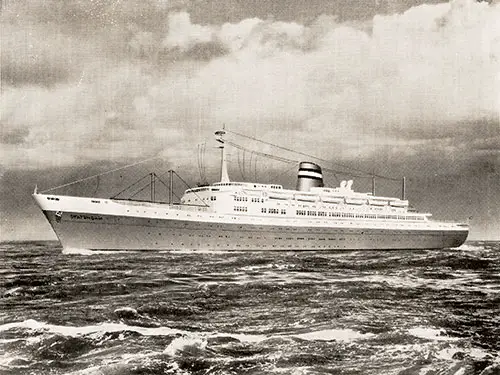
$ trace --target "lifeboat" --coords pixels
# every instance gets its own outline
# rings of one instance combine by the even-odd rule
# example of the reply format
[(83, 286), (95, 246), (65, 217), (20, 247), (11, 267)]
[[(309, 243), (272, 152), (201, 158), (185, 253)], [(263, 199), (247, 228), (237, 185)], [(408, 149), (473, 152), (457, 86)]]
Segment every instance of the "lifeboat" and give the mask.
[(343, 202), (344, 199), (340, 197), (322, 197), (321, 200), (326, 203), (339, 203)]
[(299, 201), (314, 202), (317, 200), (318, 196), (316, 195), (310, 195), (300, 194), (296, 194), (295, 197), (296, 200)]
[(388, 204), (387, 200), (380, 200), (370, 199), (369, 202), (370, 205), (379, 206), (384, 206)]
[(293, 198), (293, 193), (287, 191), (283, 191), (277, 190), (275, 191), (269, 191), (268, 194), (269, 198), (274, 199), (278, 199), (285, 200)]
[(404, 200), (394, 200), (396, 201), (391, 201), (389, 202), (390, 206), (397, 207), (408, 207), (408, 201)]
[(345, 200), (345, 201), (347, 204), (362, 205), (367, 201), (363, 198), (346, 197)]

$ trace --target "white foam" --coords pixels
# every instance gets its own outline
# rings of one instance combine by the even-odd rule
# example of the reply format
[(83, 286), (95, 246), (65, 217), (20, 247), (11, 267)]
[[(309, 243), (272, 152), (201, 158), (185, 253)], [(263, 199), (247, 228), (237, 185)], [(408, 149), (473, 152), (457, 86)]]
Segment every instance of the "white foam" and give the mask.
[(465, 271), (454, 271), (451, 276), (454, 278), (446, 279), (437, 279), (403, 276), (391, 275), (393, 276), (375, 275), (368, 275), (364, 276), (340, 279), (330, 279), (329, 282), (340, 283), (362, 282), (386, 284), (391, 287), (400, 288), (413, 288), (424, 287), (435, 290), (442, 290), (447, 289), (473, 291), (480, 291), (488, 293), (494, 293), (498, 291), (498, 287), (495, 285), (477, 285), (484, 280), (477, 279), (477, 275), (471, 272)]
[(485, 250), (484, 246), (477, 246), (465, 243), (460, 246), (461, 247), (455, 248), (456, 250), (473, 251), (480, 251)]
[(91, 249), (78, 248), (64, 247), (62, 250), (62, 254), (69, 255), (91, 255), (107, 253), (105, 251), (89, 250)]
[(356, 340), (369, 338), (375, 335), (374, 334), (368, 333), (364, 334), (350, 329), (329, 329), (327, 330), (323, 330), (311, 332), (295, 335), (293, 337), (311, 341), (329, 341), (333, 340), (346, 342), (350, 342)]
[(95, 325), (83, 326), (66, 326), (54, 325), (36, 321), (37, 320), (29, 319), (22, 322), (17, 322), (5, 324), (0, 326), (0, 332), (16, 328), (20, 328), (36, 330), (43, 330), (59, 334), (66, 336), (75, 337), (82, 335), (101, 333), (106, 333), (124, 331), (133, 331), (141, 334), (145, 336), (156, 336), (178, 334), (183, 334), (186, 332), (166, 327), (156, 327), (152, 328), (127, 325), (122, 323), (103, 323)]
[[(12, 355), (8, 353), (4, 353), (0, 358), (0, 367), (8, 367), (15, 361), (19, 361), (28, 362), (29, 360), (28, 358), (20, 356), (12, 356)], [(16, 365), (16, 367), (28, 367), (26, 366), (22, 366)]]
[(62, 254), (69, 255), (91, 255), (104, 254), (108, 254), (127, 253), (136, 252), (139, 250), (93, 250), (82, 248), (81, 248), (64, 247), (62, 250)]
[(207, 340), (203, 336), (190, 334), (175, 338), (167, 347), (163, 353), (171, 356), (175, 356), (177, 352), (182, 351), (189, 347), (193, 347), (202, 350), (206, 349), (207, 344)]
[(264, 335), (241, 334), (234, 333), (232, 334), (227, 334), (219, 333), (211, 336), (212, 338), (223, 337), (230, 337), (236, 339), (240, 341), (245, 342), (257, 343), (265, 340), (269, 338), (268, 336)]
[(12, 339), (0, 339), (0, 344), (6, 344), (16, 342), (23, 341), (23, 338), (14, 338)]
[(420, 338), (436, 341), (455, 341), (459, 339), (457, 338), (442, 336), (445, 332), (441, 330), (431, 328), (421, 327), (414, 327), (416, 328), (409, 329), (408, 332), (411, 335)]
[(259, 342), (269, 338), (269, 336), (232, 333), (224, 334), (226, 333), (201, 332), (195, 335), (190, 331), (184, 331), (167, 327), (142, 327), (129, 325), (122, 323), (103, 323), (95, 325), (83, 326), (69, 326), (53, 325), (31, 319), (28, 320), (0, 325), (0, 332), (16, 328), (29, 329), (39, 331), (45, 331), (56, 334), (72, 337), (77, 337), (83, 335), (94, 335), (106, 333), (126, 331), (131, 331), (139, 333), (145, 336), (157, 336), (182, 335), (183, 340), (187, 340), (186, 342), (173, 340), (179, 345), (186, 345), (193, 342), (204, 341), (210, 337), (231, 337), (240, 341), (253, 342)]
[(452, 360), (454, 355), (459, 352), (465, 353), (471, 357), (477, 359), (482, 359), (488, 356), (488, 352), (484, 351), (483, 349), (477, 348), (459, 348), (454, 346), (452, 347), (443, 349), (437, 353), (437, 357), (441, 359)]
[(455, 347), (451, 347), (453, 348), (446, 348), (439, 351), (436, 355), (437, 358), (447, 360), (453, 360), (453, 356), (458, 352), (461, 352), (461, 350)]
[(270, 263), (271, 264), (258, 265), (254, 265), (244, 266), (240, 268), (243, 271), (251, 271), (268, 269), (275, 270), (279, 270), (279, 271), (288, 269), (290, 266), (286, 264)]
[[(483, 349), (477, 348), (471, 348), (469, 352), (469, 354), (473, 357), (477, 359), (481, 359), (489, 355), (488, 352), (484, 351)], [(497, 357), (497, 361), (500, 362), (500, 357)]]
[(71, 372), (66, 375), (103, 375), (107, 373), (114, 373), (106, 369), (107, 365), (101, 366), (102, 365), (98, 365), (96, 366), (92, 366), (84, 369)]
[(172, 249), (170, 250), (162, 250), (158, 251), (159, 253), (172, 254), (237, 254), (244, 253), (244, 251), (231, 250), (227, 250), (205, 249)]
[[(273, 335), (274, 336), (239, 333), (226, 333), (204, 332), (194, 333), (190, 331), (184, 331), (167, 327), (142, 327), (129, 325), (121, 323), (103, 323), (95, 325), (81, 326), (65, 326), (48, 324), (31, 319), (23, 321), (5, 324), (0, 326), (0, 332), (17, 328), (21, 328), (47, 332), (72, 337), (77, 337), (83, 335), (101, 335), (105, 333), (128, 331), (136, 332), (145, 336), (158, 336), (181, 335), (180, 337), (174, 339), (167, 347), (164, 352), (173, 356), (179, 351), (191, 346), (200, 349), (206, 348), (208, 338), (227, 337), (231, 337), (241, 342), (257, 343), (272, 338), (298, 338), (311, 341), (329, 341), (333, 340), (345, 342), (350, 342), (361, 339), (366, 339), (375, 335), (371, 333), (364, 334), (350, 329), (328, 329), (297, 334)], [(414, 330), (419, 334), (418, 328)]]
[(22, 290), (22, 287), (15, 287), (13, 288), (8, 290), (3, 293), (3, 296), (9, 297), (8, 296), (16, 295), (18, 291)]

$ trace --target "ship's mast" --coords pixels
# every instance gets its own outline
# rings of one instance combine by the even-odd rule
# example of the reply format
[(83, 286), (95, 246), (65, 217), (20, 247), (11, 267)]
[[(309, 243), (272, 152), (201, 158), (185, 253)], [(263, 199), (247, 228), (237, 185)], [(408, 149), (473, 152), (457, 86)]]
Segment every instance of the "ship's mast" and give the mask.
[(402, 200), (406, 200), (406, 177), (403, 177), (402, 182)]
[(220, 182), (230, 182), (230, 181), (227, 170), (227, 164), (226, 155), (225, 142), (223, 138), (226, 133), (225, 130), (220, 130), (215, 132), (216, 138), (217, 136), (216, 140), (221, 144), (219, 147), (221, 150), (221, 173)]

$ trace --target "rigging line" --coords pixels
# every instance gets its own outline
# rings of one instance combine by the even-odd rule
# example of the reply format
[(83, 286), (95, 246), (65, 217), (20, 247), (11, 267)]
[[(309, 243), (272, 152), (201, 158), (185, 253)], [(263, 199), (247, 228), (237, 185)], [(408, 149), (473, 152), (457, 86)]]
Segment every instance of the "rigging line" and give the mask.
[(198, 169), (200, 177), (200, 182), (204, 181), (203, 180), (202, 169), (201, 152), (201, 144), (198, 144), (197, 147), (197, 155)]
[[(266, 144), (286, 151), (298, 154), (309, 157), (328, 163), (340, 166), (347, 169), (359, 172), (366, 173), (368, 172), (355, 168), (351, 167), (338, 163), (326, 160), (309, 154), (294, 150), (281, 146), (252, 137), (232, 130), (226, 129), (226, 131), (246, 138)], [(389, 180), (395, 181), (399, 181), (401, 179), (384, 176), (376, 174), (372, 174), (371, 176), (377, 177)]]
[(252, 159), (254, 155), (254, 152), (250, 150), (249, 166), (248, 169), (249, 167), (249, 172), (248, 172), (251, 177), (252, 171)]
[[(155, 173), (156, 181), (160, 181), (165, 187), (167, 190), (168, 193), (170, 191), (170, 187)], [(174, 196), (176, 194), (172, 192)], [(178, 198), (177, 195), (176, 197)]]
[[(299, 161), (273, 155), (262, 152), (250, 150), (245, 148), (242, 146), (227, 140), (224, 142), (236, 148), (250, 152), (252, 157), (253, 154), (256, 154), (260, 156), (266, 157), (279, 161), (287, 163), (298, 163)], [(251, 164), (250, 167), (251, 169)]]
[[(189, 188), (187, 189), (192, 189), (190, 185), (183, 179), (182, 178), (178, 173), (172, 170), (173, 173)], [(200, 200), (206, 207), (209, 207), (209, 205), (203, 201), (203, 198), (199, 195), (198, 195), (196, 191), (192, 191)]]
[[(327, 169), (324, 169), (322, 168), (323, 171), (330, 172), (333, 176), (336, 182), (336, 185), (339, 185), (341, 181), (338, 177), (337, 174), (339, 172), (331, 170), (330, 170), (326, 168)], [(326, 175), (324, 179), (326, 180)], [(351, 174), (350, 176), (352, 176)]]
[(204, 142), (203, 145), (203, 161), (202, 165), (203, 169), (203, 183), (207, 183), (206, 170), (206, 164), (205, 160), (206, 152), (206, 142)]
[(246, 156), (246, 152), (243, 148), (242, 153), (243, 151), (243, 171), (245, 171), (245, 162)]
[[(169, 190), (170, 192), (170, 187), (168, 186), (167, 185), (161, 178), (171, 171), (175, 173), (175, 171), (171, 170), (167, 170), (167, 171), (162, 173), (159, 175), (158, 176), (155, 172), (156, 179), (159, 180), (166, 188), (168, 193)], [(172, 194), (176, 196), (176, 198), (181, 199), (175, 194), (172, 190)]]
[(297, 162), (299, 161), (273, 155), (262, 152), (256, 151), (251, 150), (230, 141), (224, 141), (228, 144), (236, 148), (250, 152), (252, 157), (253, 154), (257, 154), (261, 156), (267, 157), (271, 159), (278, 160), (276, 161), (288, 162), (299, 163)]
[(245, 177), (242, 169), (242, 165), (240, 157), (241, 152), (240, 151), (242, 150), (238, 149), (238, 165), (239, 169), (242, 179), (243, 182), (245, 179)]
[(147, 184), (141, 189), (132, 195), (131, 198), (135, 197), (135, 196), (143, 191), (147, 188), (151, 186), (150, 185), (149, 183)]
[(258, 180), (257, 179), (257, 155), (255, 155), (254, 160), (254, 181)]
[[(371, 178), (372, 175), (353, 174), (352, 172), (342, 171), (337, 170), (326, 167), (322, 167), (322, 170), (333, 174), (338, 184), (340, 182), (339, 177), (338, 179), (337, 174), (348, 175), (352, 177), (367, 178)], [(256, 154), (260, 156), (266, 157), (274, 160), (279, 161), (286, 163), (292, 163), (296, 166), (300, 161), (281, 157), (261, 152), (255, 151), (251, 151), (250, 150), (251, 154)], [(239, 149), (246, 150), (243, 146), (234, 143), (230, 141), (225, 142), (229, 144), (234, 147)]]
[(289, 167), (280, 173), (273, 176), (273, 179), (277, 179), (282, 176), (288, 173), (294, 168), (298, 167), (298, 162), (294, 164), (293, 164)]
[(157, 175), (158, 178), (163, 177), (168, 173), (169, 173), (170, 170), (168, 170), (164, 172), (159, 175)]
[(175, 199), (176, 197), (179, 202), (181, 199), (175, 192), (171, 193), (175, 196)]
[(197, 144), (197, 158), (198, 170), (200, 174), (200, 178), (201, 180), (201, 176), (200, 159), (200, 146), (201, 145)]
[(201, 179), (200, 183), (203, 183), (204, 181), (203, 171), (204, 159), (204, 153), (203, 144), (200, 144), (199, 153), (199, 169), (200, 179)]
[(322, 170), (325, 171), (329, 172), (333, 174), (347, 175), (351, 177), (362, 178), (372, 178), (373, 176), (374, 175), (362, 174), (355, 174), (351, 172), (335, 170), (330, 168), (324, 167), (322, 167)]
[(118, 197), (118, 196), (131, 188), (136, 185), (140, 183), (140, 182), (151, 175), (148, 174), (136, 181), (132, 184), (128, 186), (124, 189), (110, 198), (110, 199), (114, 199)]
[[(286, 163), (292, 163), (296, 166), (300, 161), (277, 156), (261, 152), (248, 150), (242, 146), (234, 143), (230, 141), (225, 141), (230, 145), (236, 148), (249, 151), (251, 152), (251, 155), (256, 154), (260, 156), (266, 157), (274, 160), (279, 161)], [(353, 177), (366, 178), (371, 178), (372, 175), (353, 174), (352, 172), (342, 171), (337, 170), (326, 167), (322, 167), (322, 170), (328, 172), (333, 173), (338, 184), (340, 179), (335, 175), (339, 174), (348, 175)]]
[[(168, 170), (159, 175), (155, 173), (154, 172), (155, 180), (156, 181), (160, 181), (162, 185), (166, 187), (167, 192), (170, 191), (170, 188), (165, 181), (161, 178), (171, 171), (174, 172), (173, 170)], [(172, 190), (172, 193), (176, 198), (180, 200), (180, 199)], [(148, 177), (147, 175), (146, 177)]]
[[(259, 139), (254, 137), (250, 136), (231, 130), (228, 129), (227, 131), (240, 136), (259, 142), (278, 148), (286, 151), (298, 154), (309, 157), (326, 162), (331, 163), (333, 162), (308, 154), (285, 147), (281, 146), (265, 141)], [(357, 169), (351, 167), (345, 166), (339, 163), (333, 163), (341, 166), (348, 169), (356, 170)], [(359, 170), (361, 172), (365, 172), (360, 170)]]
[(99, 176), (97, 176), (97, 180), (96, 187), (92, 195), (92, 196), (96, 196), (98, 190), (100, 186), (100, 180)]
[(134, 163), (121, 167), (108, 171), (98, 174), (84, 178), (68, 183), (64, 184), (44, 190), (39, 193), (43, 193), (55, 190), (60, 188), (69, 186), (88, 180), (104, 175), (118, 171), (124, 169), (137, 165), (153, 160), (162, 158), (158, 156), (155, 156), (155, 157), (147, 159)]
[(161, 182), (167, 189), (168, 190), (170, 190), (168, 186), (159, 176), (155, 174), (157, 180)]
[(199, 184), (204, 184), (206, 181), (206, 173), (205, 160), (205, 151), (206, 143), (202, 143), (198, 144), (198, 166), (200, 178), (200, 180)]
[[(251, 153), (249, 169), (249, 174), (251, 177), (252, 173), (252, 160), (254, 164), (255, 167), (255, 165), (256, 153), (252, 151)], [(254, 175), (254, 177), (254, 182), (256, 179)]]

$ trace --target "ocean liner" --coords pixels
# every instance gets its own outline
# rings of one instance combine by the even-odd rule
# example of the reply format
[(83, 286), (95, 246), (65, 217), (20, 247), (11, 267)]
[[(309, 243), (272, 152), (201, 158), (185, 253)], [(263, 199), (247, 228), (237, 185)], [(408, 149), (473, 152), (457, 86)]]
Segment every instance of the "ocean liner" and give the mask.
[(226, 131), (222, 130), (215, 133), (222, 149), (220, 181), (209, 185), (186, 189), (179, 203), (164, 203), (114, 199), (87, 198), (34, 192), (33, 197), (42, 210), (64, 248), (99, 250), (174, 250), (179, 249), (212, 250), (342, 250), (438, 249), (461, 246), (468, 236), (468, 224), (435, 221), (430, 219), (431, 214), (414, 212), (403, 195), (402, 199), (357, 192), (352, 189), (352, 180), (340, 182), (340, 186), (332, 188), (324, 186), (321, 166), (311, 162), (299, 163), (296, 189), (284, 189), (282, 185), (231, 181), (228, 175), (224, 136)]

